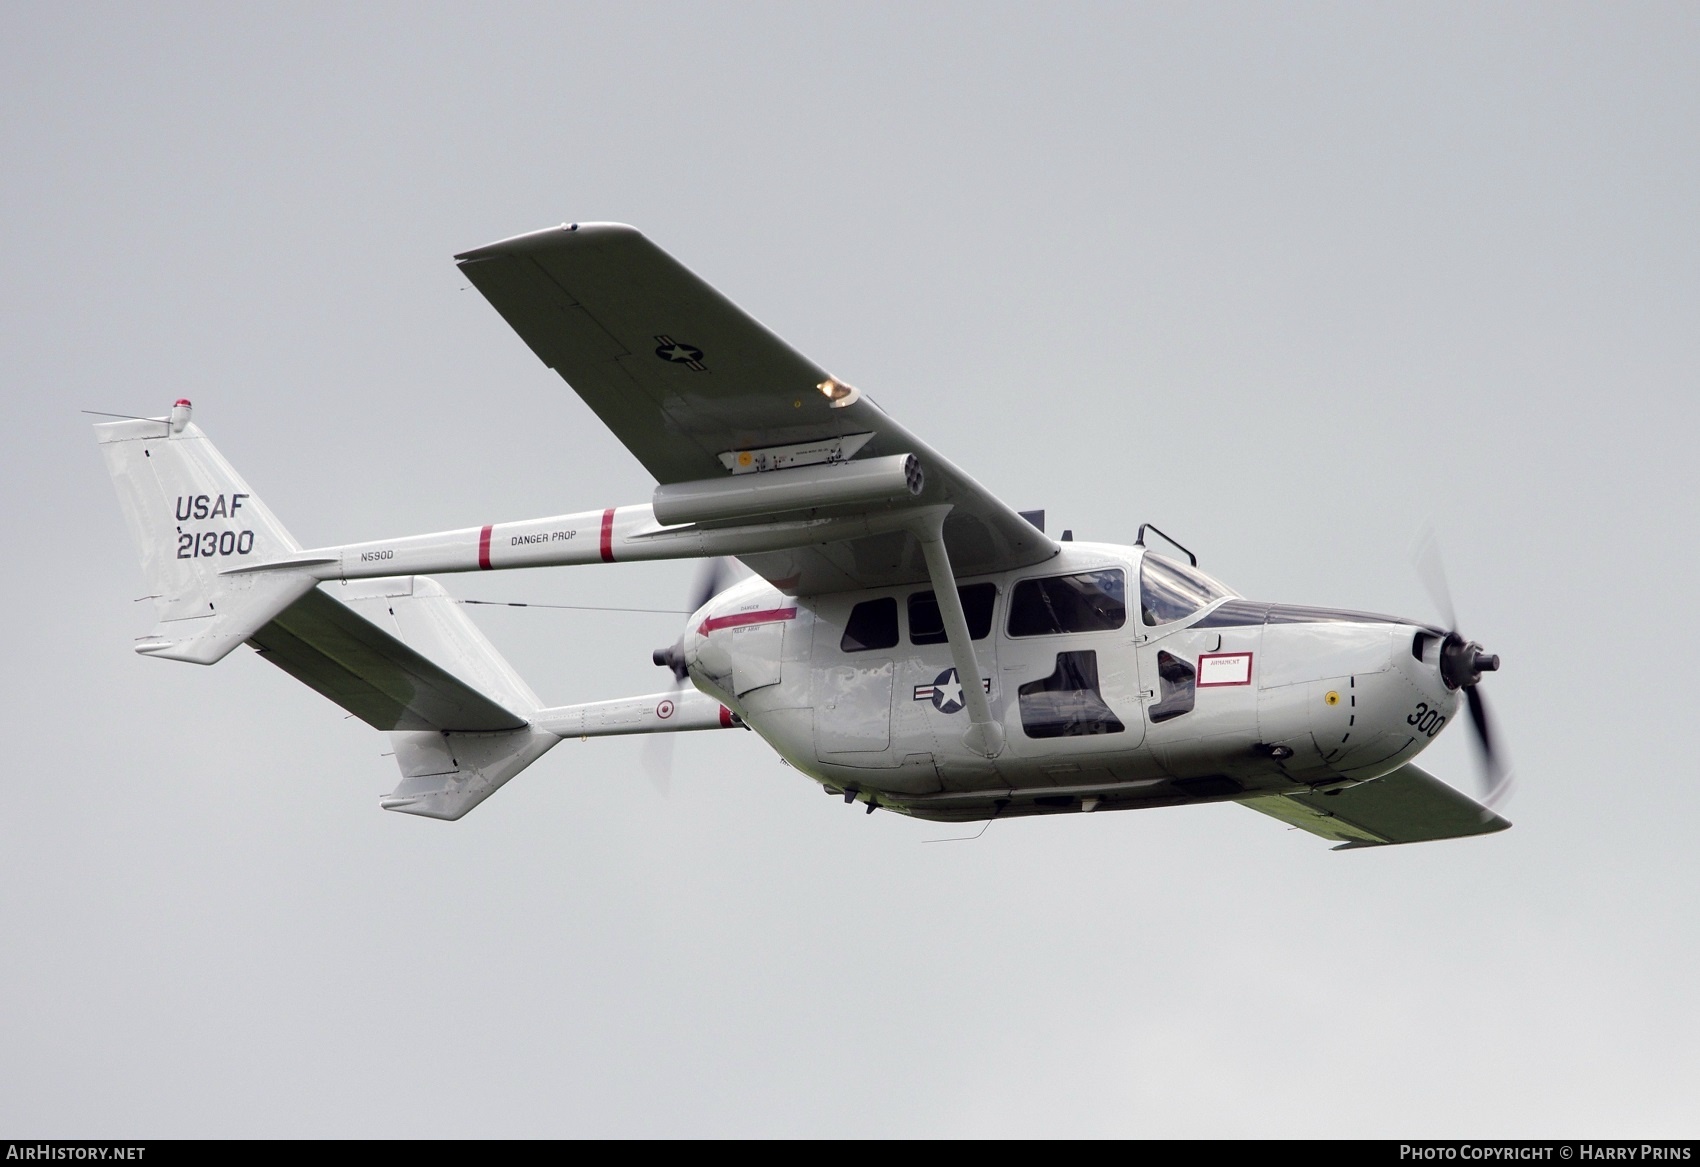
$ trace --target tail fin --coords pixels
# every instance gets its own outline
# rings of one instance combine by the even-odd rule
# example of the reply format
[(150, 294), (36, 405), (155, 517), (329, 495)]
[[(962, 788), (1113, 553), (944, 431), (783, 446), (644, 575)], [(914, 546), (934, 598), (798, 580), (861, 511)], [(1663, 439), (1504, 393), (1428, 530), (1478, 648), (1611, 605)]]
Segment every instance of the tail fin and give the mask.
[(189, 402), (179, 401), (168, 418), (103, 423), (94, 427), (130, 531), (138, 547), (148, 591), (155, 604), (158, 624), (135, 648), (141, 654), (212, 665), (316, 584), (314, 578), (300, 570), (224, 575), (231, 568), (278, 558), (301, 549), (296, 541), (189, 418)]
[(252, 641), (262, 656), (389, 735), (403, 779), (398, 788), (380, 801), (385, 809), (446, 820), (459, 819), (557, 743), (561, 736), (534, 726), (540, 700), (439, 583), (426, 577), (393, 577), (345, 584), (305, 595), (256, 633)]
[(458, 820), (561, 740), (552, 734), (529, 727), (495, 734), (473, 734), (398, 732), (390, 734), (403, 779), (396, 789), (379, 800), (383, 809), (448, 821)]

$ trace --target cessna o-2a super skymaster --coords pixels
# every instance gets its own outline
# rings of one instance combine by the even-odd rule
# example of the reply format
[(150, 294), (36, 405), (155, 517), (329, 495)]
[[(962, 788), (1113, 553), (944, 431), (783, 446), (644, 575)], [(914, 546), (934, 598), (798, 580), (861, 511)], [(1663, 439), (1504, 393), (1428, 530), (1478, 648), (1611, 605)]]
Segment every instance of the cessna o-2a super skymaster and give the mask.
[[(1050, 539), (1039, 512), (1015, 512), (891, 419), (871, 399), (802, 356), (630, 226), (583, 222), (520, 236), (458, 255), (459, 268), (548, 367), (559, 373), (659, 482), (649, 502), (439, 533), (304, 550), (192, 422), (187, 400), (164, 417), (100, 423), (97, 434), (140, 554), (159, 622), (135, 647), (143, 655), (212, 665), (241, 643), (391, 737), (403, 780), (380, 805), (410, 814), (457, 820), (563, 739), (748, 727), (832, 795), (920, 818), (953, 822), (1232, 800), (1350, 848), (1488, 833), (1510, 824), (1411, 763), (1467, 702), (1494, 792), (1502, 787), (1477, 682), (1499, 662), (1455, 630), (1388, 616), (1248, 601), (1180, 559), (1128, 546)], [(670, 692), (547, 708), (428, 573), (736, 556), (754, 575), (702, 599), (676, 643), (653, 654), (678, 682)]]

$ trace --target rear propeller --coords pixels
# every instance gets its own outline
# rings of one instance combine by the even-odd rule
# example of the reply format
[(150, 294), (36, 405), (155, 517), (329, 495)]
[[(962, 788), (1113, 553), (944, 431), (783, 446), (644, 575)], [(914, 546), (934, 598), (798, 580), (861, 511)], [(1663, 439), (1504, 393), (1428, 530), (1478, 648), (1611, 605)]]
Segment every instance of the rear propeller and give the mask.
[[(670, 794), (675, 735), (671, 733), (657, 733), (650, 736), (643, 748), (643, 766), (652, 783), (664, 798)], [(732, 582), (733, 573), (730, 561), (722, 556), (704, 561), (698, 571), (689, 604), (689, 612), (695, 613)], [(673, 693), (683, 689), (690, 680), (685, 658), (684, 638), (683, 633), (674, 644), (652, 651), (653, 664), (670, 669), (674, 677)]]
[(1508, 796), (1512, 783), (1512, 772), (1494, 748), (1495, 738), (1485, 700), (1478, 686), (1484, 673), (1499, 671), (1499, 655), (1486, 653), (1481, 645), (1464, 637), (1457, 629), (1458, 624), (1437, 539), (1432, 529), (1424, 532), (1414, 557), (1418, 573), (1449, 629), (1440, 647), (1439, 666), (1443, 681), (1450, 690), (1463, 690), (1480, 753), (1484, 805), (1494, 807)]

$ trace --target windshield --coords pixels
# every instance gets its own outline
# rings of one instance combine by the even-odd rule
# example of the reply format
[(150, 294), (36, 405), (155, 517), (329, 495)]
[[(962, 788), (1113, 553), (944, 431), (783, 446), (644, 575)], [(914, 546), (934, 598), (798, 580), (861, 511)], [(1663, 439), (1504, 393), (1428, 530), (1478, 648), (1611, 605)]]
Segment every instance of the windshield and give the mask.
[(1188, 616), (1216, 600), (1233, 595), (1231, 591), (1194, 568), (1181, 565), (1148, 551), (1143, 557), (1140, 571), (1142, 620), (1148, 626), (1165, 624)]

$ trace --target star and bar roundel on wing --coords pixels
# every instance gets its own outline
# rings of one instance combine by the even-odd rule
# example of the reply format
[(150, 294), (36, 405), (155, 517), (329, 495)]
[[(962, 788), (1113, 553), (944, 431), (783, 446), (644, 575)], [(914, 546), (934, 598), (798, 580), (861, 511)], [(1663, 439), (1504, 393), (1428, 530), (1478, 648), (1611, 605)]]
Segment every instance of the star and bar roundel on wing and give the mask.
[(706, 371), (706, 366), (702, 363), (703, 351), (695, 346), (679, 342), (664, 334), (657, 334), (654, 339), (659, 343), (655, 350), (656, 355), (664, 360), (685, 365), (695, 371)]

